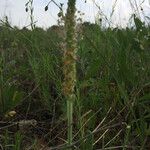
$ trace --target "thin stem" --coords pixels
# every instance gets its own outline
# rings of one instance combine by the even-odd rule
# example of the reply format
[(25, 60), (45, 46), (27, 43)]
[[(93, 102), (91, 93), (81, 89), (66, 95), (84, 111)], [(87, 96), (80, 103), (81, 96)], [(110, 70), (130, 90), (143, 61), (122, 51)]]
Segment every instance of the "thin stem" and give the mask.
[(67, 101), (67, 111), (68, 125), (68, 145), (71, 145), (72, 144), (73, 134), (72, 136), (73, 130), (73, 125), (72, 127), (73, 123), (73, 101)]

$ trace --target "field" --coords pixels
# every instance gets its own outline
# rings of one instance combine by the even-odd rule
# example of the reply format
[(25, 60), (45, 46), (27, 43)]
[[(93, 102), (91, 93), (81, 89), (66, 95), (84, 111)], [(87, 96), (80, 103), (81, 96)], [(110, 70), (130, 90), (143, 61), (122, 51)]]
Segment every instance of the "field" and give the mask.
[[(80, 150), (114, 150), (112, 149), (123, 150), (129, 149), (138, 150), (146, 150), (150, 149), (150, 60), (150, 27), (135, 16), (133, 18), (134, 25), (130, 28), (102, 28), (98, 25), (87, 22), (80, 24), (80, 29), (77, 34), (77, 82), (75, 89), (76, 99), (74, 103), (73, 122), (73, 139), (72, 148)], [(36, 27), (32, 31), (26, 28), (20, 29), (16, 27), (11, 27), (11, 24), (7, 20), (0, 23), (0, 149), (5, 150), (40, 150), (67, 149), (66, 144), (67, 129), (66, 102), (62, 90), (62, 83), (64, 78), (62, 62), (64, 45), (63, 40), (63, 26), (53, 26), (46, 30)]]

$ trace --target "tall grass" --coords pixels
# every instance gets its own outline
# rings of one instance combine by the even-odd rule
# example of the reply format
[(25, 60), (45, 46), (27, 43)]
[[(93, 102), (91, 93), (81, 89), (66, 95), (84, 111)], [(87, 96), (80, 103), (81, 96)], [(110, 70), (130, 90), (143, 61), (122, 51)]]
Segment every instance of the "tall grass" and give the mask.
[[(149, 143), (150, 129), (149, 124), (150, 116), (149, 104), (150, 70), (150, 27), (145, 25), (139, 18), (133, 15), (134, 27), (122, 29), (116, 28), (111, 28), (101, 29), (98, 25), (86, 22), (82, 24), (82, 37), (78, 36), (77, 47), (78, 47), (76, 68), (77, 67), (76, 99), (74, 102), (74, 114), (71, 118), (71, 127), (74, 127), (73, 135), (68, 137), (74, 148), (79, 149), (118, 149), (142, 149), (144, 150), (149, 148)], [(29, 115), (36, 112), (41, 109), (49, 110), (52, 115), (52, 128), (58, 120), (66, 120), (65, 114), (67, 109), (65, 99), (61, 92), (63, 77), (64, 79), (62, 61), (63, 53), (60, 45), (63, 40), (60, 36), (61, 28), (54, 26), (45, 31), (39, 27), (32, 30), (25, 29), (9, 28), (7, 25), (1, 24), (0, 29), (0, 58), (1, 62), (0, 67), (0, 89), (1, 93), (0, 106), (3, 111), (0, 115), (3, 119), (5, 113), (13, 109), (17, 109), (16, 106), (20, 104), (21, 109), (25, 114), (30, 102)], [(61, 144), (67, 132), (63, 132), (63, 128), (67, 126), (66, 122), (58, 128), (58, 132), (54, 129), (54, 135), (50, 138), (55, 139), (55, 144)], [(50, 146), (55, 146), (52, 141)], [(59, 131), (58, 138), (55, 136)], [(68, 112), (72, 112), (68, 108)], [(16, 135), (16, 139), (20, 137)], [(14, 96), (17, 99), (14, 101)], [(21, 106), (20, 103), (24, 100)]]

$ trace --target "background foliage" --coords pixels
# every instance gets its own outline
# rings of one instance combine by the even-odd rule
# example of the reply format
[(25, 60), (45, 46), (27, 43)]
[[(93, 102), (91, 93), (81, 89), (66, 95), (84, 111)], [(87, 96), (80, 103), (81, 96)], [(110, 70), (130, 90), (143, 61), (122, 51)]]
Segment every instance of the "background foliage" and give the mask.
[[(75, 103), (74, 120), (74, 141), (81, 139), (75, 145), (74, 149), (92, 149), (117, 147), (121, 149), (146, 149), (150, 146), (148, 142), (150, 138), (150, 100), (150, 58), (150, 27), (134, 15), (133, 18), (135, 25), (131, 28), (119, 29), (121, 28), (102, 28), (98, 25), (87, 22), (80, 24), (82, 31), (78, 35), (78, 41), (77, 76), (78, 80), (76, 90), (77, 99)], [(64, 114), (66, 110), (65, 101), (61, 92), (63, 77), (62, 71), (63, 39), (63, 26), (53, 26), (46, 30), (39, 28), (35, 28), (31, 31), (26, 28), (18, 29), (17, 27), (11, 28), (9, 22), (2, 22), (0, 26), (0, 114), (1, 120), (7, 120), (8, 122), (17, 121), (20, 119), (28, 119), (35, 118), (40, 124), (32, 132), (47, 141), (49, 146), (54, 146), (62, 143), (61, 139), (65, 138), (66, 119)], [(16, 136), (12, 141), (12, 135), (9, 135), (9, 129), (1, 130), (1, 123), (0, 126), (0, 133), (3, 135), (7, 133), (8, 140), (0, 137), (1, 144), (9, 149), (9, 143), (16, 145), (12, 147), (18, 147), (19, 143), (15, 144), (15, 139), (19, 137), (21, 144), (24, 144), (24, 138), (14, 129)], [(16, 116), (12, 118), (6, 118), (5, 115), (13, 109), (17, 112)], [(38, 142), (32, 136), (30, 145), (36, 148)], [(88, 135), (90, 135), (86, 140), (82, 140)], [(54, 129), (49, 132), (49, 128)], [(48, 122), (51, 122), (49, 127)], [(45, 135), (43, 138), (41, 135)]]

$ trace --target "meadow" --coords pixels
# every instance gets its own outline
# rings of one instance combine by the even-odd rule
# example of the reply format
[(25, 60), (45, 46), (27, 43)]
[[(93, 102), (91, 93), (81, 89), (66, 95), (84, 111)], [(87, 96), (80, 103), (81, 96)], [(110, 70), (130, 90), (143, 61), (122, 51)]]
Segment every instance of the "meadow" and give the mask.
[[(77, 34), (77, 56), (76, 60), (77, 64), (77, 83), (75, 89), (76, 101), (74, 102), (73, 123), (73, 139), (72, 148), (80, 150), (125, 150), (129, 149), (138, 150), (146, 150), (150, 149), (150, 60), (150, 27), (135, 16), (133, 16), (133, 26), (129, 28), (101, 28), (99, 25), (87, 22), (80, 24), (81, 29)], [(24, 150), (26, 149), (39, 150), (67, 149), (66, 144), (67, 125), (66, 110), (66, 101), (62, 93), (63, 71), (62, 63), (63, 51), (63, 26), (52, 26), (46, 30), (36, 27), (32, 30), (26, 28), (20, 29), (16, 27), (12, 27), (8, 20), (0, 23), (0, 149), (5, 150)]]

